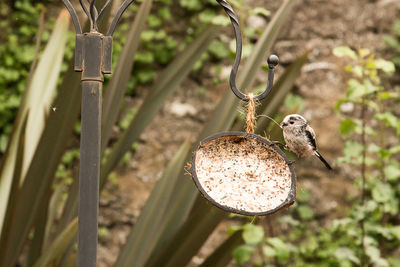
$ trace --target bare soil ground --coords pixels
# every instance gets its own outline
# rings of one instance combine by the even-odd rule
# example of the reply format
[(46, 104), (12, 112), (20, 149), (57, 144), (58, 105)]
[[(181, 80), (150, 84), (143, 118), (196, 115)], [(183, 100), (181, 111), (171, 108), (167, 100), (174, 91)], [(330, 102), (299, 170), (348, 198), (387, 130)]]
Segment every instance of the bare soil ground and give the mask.
[[(305, 98), (306, 108), (303, 113), (317, 133), (319, 149), (326, 159), (331, 162), (341, 155), (343, 142), (338, 133), (339, 119), (332, 109), (337, 99), (344, 95), (346, 85), (342, 62), (330, 53), (335, 46), (346, 45), (355, 48), (367, 48), (384, 57), (385, 46), (382, 40), (383, 34), (388, 34), (395, 19), (400, 1), (376, 0), (303, 0), (298, 2), (271, 52), (280, 56), (280, 64), (278, 68), (278, 77), (282, 70), (308, 49), (311, 50), (308, 63), (303, 69), (300, 77), (297, 81), (295, 92)], [(229, 88), (227, 83), (216, 86), (212, 83), (212, 65), (203, 72), (201, 78), (188, 78), (168, 101), (141, 137), (139, 146), (130, 163), (118, 172), (118, 183), (108, 185), (102, 196), (100, 211), (100, 229), (108, 229), (108, 234), (101, 235), (99, 251), (100, 266), (111, 266), (117, 256), (149, 195), (154, 184), (161, 176), (163, 169), (185, 139), (195, 140), (198, 132), (211, 114), (223, 92)], [(300, 188), (306, 188), (311, 194), (311, 205), (317, 217), (322, 225), (328, 223), (331, 219), (343, 214), (348, 204), (348, 196), (358, 194), (353, 187), (352, 170), (341, 167), (335, 167), (335, 172), (329, 173), (319, 161), (314, 159), (297, 161), (296, 172)], [(225, 238), (227, 226), (235, 222), (229, 221), (221, 224), (190, 265), (195, 266)], [(282, 1), (262, 0), (246, 0), (247, 5), (254, 7), (262, 6), (275, 13)], [(263, 219), (263, 223), (275, 222), (278, 214)], [(265, 73), (260, 71), (257, 78), (258, 82), (265, 81)], [(227, 28), (225, 34), (231, 37), (231, 29)], [(261, 26), (267, 25), (268, 21), (261, 21)], [(228, 59), (226, 65), (228, 69), (231, 63)], [(271, 232), (280, 232), (278, 227)], [(255, 23), (254, 18), (247, 21)], [(206, 87), (205, 92), (199, 87)]]

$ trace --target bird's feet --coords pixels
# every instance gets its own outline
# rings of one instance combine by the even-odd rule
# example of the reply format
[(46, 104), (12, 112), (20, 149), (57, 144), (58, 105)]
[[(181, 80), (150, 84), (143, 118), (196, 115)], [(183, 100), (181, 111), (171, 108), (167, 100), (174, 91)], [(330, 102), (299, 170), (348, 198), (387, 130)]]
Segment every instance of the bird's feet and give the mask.
[(294, 160), (288, 160), (288, 165), (292, 165), (297, 161)]

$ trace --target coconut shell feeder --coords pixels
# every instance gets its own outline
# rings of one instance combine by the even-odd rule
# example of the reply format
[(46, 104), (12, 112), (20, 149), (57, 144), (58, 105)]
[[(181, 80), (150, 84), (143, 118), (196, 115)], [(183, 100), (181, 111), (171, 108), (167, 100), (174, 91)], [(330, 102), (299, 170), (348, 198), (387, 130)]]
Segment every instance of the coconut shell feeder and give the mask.
[(238, 19), (231, 6), (224, 0), (216, 0), (223, 7), (230, 18), (234, 29), (236, 40), (236, 55), (230, 77), (230, 86), (234, 94), (243, 101), (248, 102), (248, 110), (246, 119), (247, 127), (246, 132), (222, 132), (208, 137), (201, 141), (192, 158), (191, 174), (195, 184), (202, 195), (212, 204), (219, 208), (229, 212), (250, 216), (260, 216), (274, 213), (293, 204), (296, 197), (296, 180), (294, 171), (290, 161), (277, 145), (273, 142), (261, 136), (254, 134), (255, 110), (255, 101), (259, 101), (267, 97), (272, 88), (274, 76), (274, 70), (279, 61), (277, 56), (271, 55), (268, 59), (269, 70), (268, 75), (268, 84), (266, 90), (257, 96), (243, 94), (236, 86), (236, 75), (241, 58), (242, 46), (242, 39)]

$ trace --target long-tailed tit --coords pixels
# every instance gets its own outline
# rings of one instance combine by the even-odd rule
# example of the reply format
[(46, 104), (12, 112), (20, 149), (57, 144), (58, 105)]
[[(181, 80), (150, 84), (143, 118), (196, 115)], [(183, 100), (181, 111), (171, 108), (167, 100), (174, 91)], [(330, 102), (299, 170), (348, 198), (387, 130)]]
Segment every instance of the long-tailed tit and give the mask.
[(285, 117), (280, 125), (283, 130), (283, 134), (286, 144), (286, 148), (294, 153), (299, 157), (307, 157), (312, 155), (316, 155), (324, 164), (329, 170), (333, 169), (317, 150), (316, 143), (316, 136), (314, 131), (309, 125), (307, 121), (303, 116), (296, 114), (292, 114)]

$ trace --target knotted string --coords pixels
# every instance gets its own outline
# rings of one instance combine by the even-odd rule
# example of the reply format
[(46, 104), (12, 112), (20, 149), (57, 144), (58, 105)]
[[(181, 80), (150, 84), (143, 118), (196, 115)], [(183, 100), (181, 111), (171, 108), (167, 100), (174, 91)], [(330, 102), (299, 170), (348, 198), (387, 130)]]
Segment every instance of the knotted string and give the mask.
[(256, 117), (255, 116), (255, 109), (256, 103), (255, 105), (254, 97), (253, 93), (249, 93), (248, 96), (249, 99), (248, 104), (248, 108), (246, 118), (246, 132), (249, 133), (254, 133), (255, 121)]

